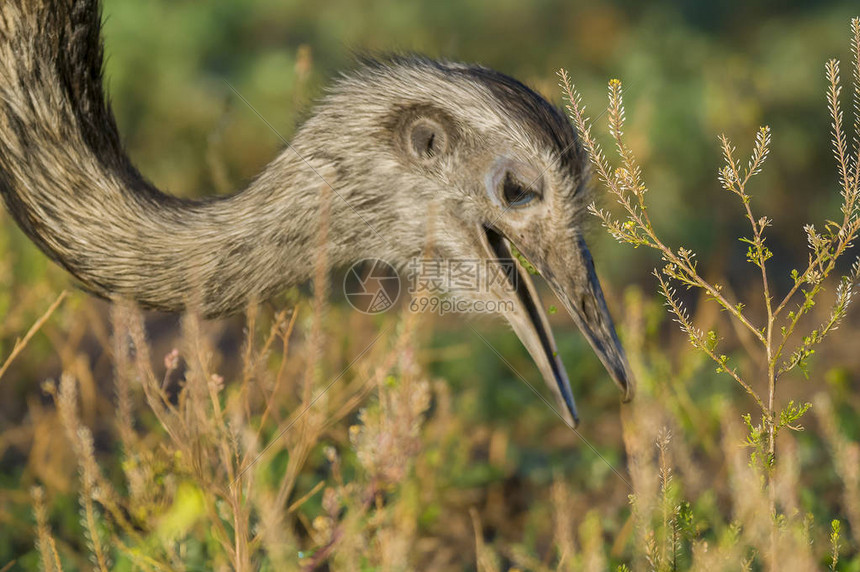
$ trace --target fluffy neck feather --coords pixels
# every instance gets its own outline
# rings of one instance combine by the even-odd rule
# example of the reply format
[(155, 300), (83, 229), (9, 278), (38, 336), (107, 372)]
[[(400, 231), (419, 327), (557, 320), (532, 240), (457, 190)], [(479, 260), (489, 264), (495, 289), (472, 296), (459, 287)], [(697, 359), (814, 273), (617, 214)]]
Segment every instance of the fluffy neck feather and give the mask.
[(204, 201), (185, 201), (161, 193), (141, 177), (126, 156), (102, 90), (100, 20), (97, 0), (66, 2), (10, 0), (0, 5), (0, 193), (22, 229), (51, 257), (77, 277), (87, 289), (100, 296), (127, 298), (153, 309), (176, 311), (191, 306), (210, 317), (238, 310), (252, 298), (261, 299), (308, 278), (318, 259), (321, 229), (327, 227), (326, 256), (329, 265), (338, 265), (385, 248), (373, 228), (385, 209), (367, 208), (373, 203), (343, 199), (361, 189), (355, 176), (346, 177), (341, 162), (321, 146), (326, 133), (304, 131), (246, 190), (232, 196)]

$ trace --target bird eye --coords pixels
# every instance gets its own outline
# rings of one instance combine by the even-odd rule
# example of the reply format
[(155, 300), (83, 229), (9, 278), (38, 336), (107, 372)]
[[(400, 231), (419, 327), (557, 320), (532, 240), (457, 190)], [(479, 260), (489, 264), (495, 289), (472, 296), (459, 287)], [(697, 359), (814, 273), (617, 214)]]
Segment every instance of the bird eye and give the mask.
[(524, 206), (532, 202), (533, 200), (541, 198), (541, 194), (531, 186), (523, 184), (513, 173), (507, 172), (501, 184), (500, 194), (504, 204), (508, 207), (515, 208)]
[(448, 151), (449, 139), (447, 131), (443, 123), (432, 118), (424, 116), (417, 117), (406, 124), (404, 133), (406, 146), (412, 158), (424, 165), (430, 165), (439, 159)]
[(417, 125), (413, 130), (411, 136), (411, 142), (414, 153), (420, 158), (429, 159), (437, 154), (439, 146), (436, 140), (436, 132), (430, 125)]

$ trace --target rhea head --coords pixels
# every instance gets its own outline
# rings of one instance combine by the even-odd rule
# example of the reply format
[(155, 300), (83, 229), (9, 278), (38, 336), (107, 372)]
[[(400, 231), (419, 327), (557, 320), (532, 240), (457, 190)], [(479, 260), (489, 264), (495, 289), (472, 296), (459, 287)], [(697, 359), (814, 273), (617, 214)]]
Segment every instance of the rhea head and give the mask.
[(530, 354), (562, 406), (566, 419), (576, 424), (578, 417), (568, 378), (530, 274), (536, 270), (561, 301), (627, 400), (633, 396), (634, 382), (608, 310), (581, 227), (586, 206), (587, 158), (570, 123), (560, 110), (520, 82), (486, 68), (411, 58), (397, 58), (383, 62), (370, 62), (337, 82), (316, 113), (297, 134), (298, 143), (335, 131), (342, 153), (336, 153), (337, 167), (351, 183), (339, 195), (368, 214), (363, 221), (385, 228), (384, 234), (368, 227), (362, 252), (399, 265), (414, 256), (430, 256), (441, 261), (481, 260), (504, 271), (517, 259), (506, 281), (495, 280), (485, 273), (478, 290), (458, 291), (449, 283), (453, 295), (495, 301)]

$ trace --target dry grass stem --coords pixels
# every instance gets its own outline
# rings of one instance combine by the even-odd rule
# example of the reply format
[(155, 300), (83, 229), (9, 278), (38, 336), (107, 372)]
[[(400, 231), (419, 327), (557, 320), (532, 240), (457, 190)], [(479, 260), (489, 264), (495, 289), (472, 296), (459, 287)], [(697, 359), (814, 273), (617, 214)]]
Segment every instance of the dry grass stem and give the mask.
[(45, 312), (31, 327), (24, 336), (16, 341), (12, 350), (0, 368), (0, 379), (1, 379), (13, 361), (27, 345), (31, 339), (41, 328), (68, 295), (67, 291), (63, 290)]

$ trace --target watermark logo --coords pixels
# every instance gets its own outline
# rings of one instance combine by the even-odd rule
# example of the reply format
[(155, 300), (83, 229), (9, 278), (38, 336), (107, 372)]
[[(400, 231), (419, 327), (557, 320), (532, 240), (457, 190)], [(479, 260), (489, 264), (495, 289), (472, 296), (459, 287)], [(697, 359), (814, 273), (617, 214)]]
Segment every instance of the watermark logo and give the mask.
[(413, 295), (422, 295), (433, 296), (448, 293), (464, 296), (486, 294), (494, 289), (513, 293), (517, 286), (517, 276), (516, 265), (513, 259), (431, 259), (413, 258), (408, 265), (409, 275), (409, 293)]
[(412, 298), (408, 307), (412, 312), (433, 313), (441, 316), (453, 313), (483, 313), (496, 314), (513, 313), (515, 309), (513, 301), (509, 300), (488, 300), (454, 297), (424, 296)]
[[(442, 315), (452, 313), (501, 313), (514, 312), (518, 275), (515, 260), (459, 259), (439, 259), (413, 258), (408, 265), (405, 279), (411, 300), (408, 307), (411, 312), (432, 313)], [(393, 266), (380, 259), (365, 259), (350, 267), (344, 279), (344, 293), (351, 306), (362, 313), (375, 314), (385, 312), (395, 304), (401, 292), (401, 279)]]
[(505, 313), (514, 311), (514, 302), (510, 299), (500, 299), (496, 297), (500, 294), (512, 297), (516, 290), (518, 277), (514, 260), (464, 259), (422, 259), (414, 258), (409, 265), (409, 293), (412, 297), (409, 306), (410, 311), (443, 315), (453, 313)]
[(366, 259), (351, 265), (344, 278), (344, 293), (349, 304), (358, 311), (367, 314), (378, 314), (384, 312), (393, 306), (399, 297), (401, 289), (400, 278), (393, 266), (380, 259)]

